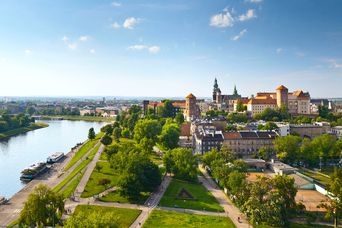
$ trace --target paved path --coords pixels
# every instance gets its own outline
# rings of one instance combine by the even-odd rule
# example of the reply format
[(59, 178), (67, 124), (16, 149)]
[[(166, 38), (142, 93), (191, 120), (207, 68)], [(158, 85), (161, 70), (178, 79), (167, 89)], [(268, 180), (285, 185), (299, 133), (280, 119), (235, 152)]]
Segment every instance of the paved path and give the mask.
[[(233, 222), (238, 228), (245, 228), (250, 227), (250, 226), (247, 221), (242, 217), (244, 217), (237, 207), (236, 207), (229, 201), (227, 196), (225, 195), (223, 191), (219, 189), (219, 188), (215, 182), (209, 175), (205, 169), (203, 169), (200, 165), (200, 171), (203, 173), (204, 177), (200, 176), (198, 177), (199, 179), (203, 184), (213, 195), (224, 209), (227, 214)], [(240, 222), (238, 221), (238, 217), (240, 217)]]
[(169, 176), (164, 176), (163, 180), (161, 184), (157, 190), (153, 193), (151, 195), (147, 200), (145, 203), (145, 207), (147, 206), (148, 209), (147, 210), (143, 210), (142, 212), (135, 221), (130, 227), (131, 228), (141, 227), (145, 222), (148, 218), (150, 213), (158, 205), (160, 200), (164, 194), (167, 188), (171, 181), (171, 177)]
[[(76, 168), (82, 160), (82, 158), (78, 161), (64, 173), (62, 171), (64, 166), (66, 166), (73, 156), (78, 150), (74, 150), (66, 154), (66, 158), (60, 163), (55, 163), (53, 167), (46, 173), (42, 175), (31, 181), (27, 184), (18, 192), (13, 196), (11, 198), (7, 205), (0, 205), (0, 227), (9, 225), (12, 222), (18, 218), (21, 211), (26, 201), (28, 196), (38, 184), (46, 184), (49, 188), (53, 188), (56, 186)], [(96, 145), (88, 151), (84, 156), (85, 158), (90, 152)]]
[(188, 209), (181, 208), (163, 207), (157, 207), (157, 209), (171, 211), (179, 212), (184, 213), (191, 214), (202, 215), (215, 216), (226, 217), (227, 215), (226, 213), (222, 212), (216, 212), (204, 211)]
[(101, 148), (99, 148), (91, 162), (88, 164), (87, 168), (78, 185), (75, 191), (74, 196), (74, 197), (79, 198), (81, 197), (82, 192), (83, 192), (88, 181), (103, 151), (105, 147), (102, 143), (100, 147)]

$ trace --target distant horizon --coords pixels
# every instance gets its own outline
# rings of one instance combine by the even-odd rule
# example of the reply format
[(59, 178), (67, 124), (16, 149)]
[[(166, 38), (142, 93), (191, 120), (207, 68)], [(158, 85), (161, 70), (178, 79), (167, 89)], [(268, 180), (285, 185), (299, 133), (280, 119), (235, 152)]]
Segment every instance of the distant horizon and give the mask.
[(0, 77), (2, 86), (0, 93), (9, 96), (80, 96), (88, 94), (99, 96), (107, 95), (157, 97), (180, 97), (191, 92), (199, 97), (206, 97), (211, 94), (215, 76), (223, 94), (231, 94), (235, 84), (239, 93), (246, 97), (261, 91), (274, 91), (277, 86), (284, 84), (291, 91), (299, 90), (308, 91), (312, 97), (342, 97), (341, 87), (342, 83), (342, 1), (336, 0), (299, 1), (295, 0), (280, 1), (258, 0), (224, 0), (212, 1), (184, 0), (148, 1), (136, 0), (116, 1), (113, 5), (113, 0), (93, 1), (89, 0), (79, 1), (60, 0), (56, 1), (13, 0), (2, 2), (0, 6), (0, 19), (1, 23), (0, 38)]

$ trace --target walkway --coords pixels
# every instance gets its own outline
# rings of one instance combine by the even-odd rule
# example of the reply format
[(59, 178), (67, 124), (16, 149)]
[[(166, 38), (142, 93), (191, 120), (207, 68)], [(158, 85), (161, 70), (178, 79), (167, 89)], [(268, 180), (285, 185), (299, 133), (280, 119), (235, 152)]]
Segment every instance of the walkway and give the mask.
[(105, 147), (102, 143), (99, 149), (92, 160), (88, 165), (86, 171), (82, 177), (75, 191), (74, 196), (76, 198), (80, 198), (83, 191), (84, 191), (86, 184), (87, 184), (90, 177)]
[(161, 184), (157, 190), (153, 193), (151, 195), (147, 200), (145, 203), (145, 206), (147, 206), (148, 210), (143, 210), (142, 212), (132, 225), (129, 227), (132, 228), (141, 227), (145, 222), (148, 218), (150, 213), (158, 205), (160, 200), (164, 194), (167, 188), (171, 181), (171, 177), (169, 176), (164, 176), (163, 180)]
[[(68, 152), (66, 155), (66, 158), (60, 163), (55, 163), (53, 167), (46, 173), (40, 176), (26, 184), (23, 189), (22, 189), (13, 196), (7, 204), (0, 206), (0, 227), (9, 225), (10, 223), (14, 221), (18, 218), (23, 207), (26, 201), (28, 196), (38, 184), (42, 184), (46, 185), (50, 188), (54, 188), (56, 186), (74, 170), (78, 166), (82, 159), (78, 161), (64, 173), (62, 172), (63, 168), (67, 165), (70, 160), (77, 151), (77, 150)], [(97, 144), (89, 150), (83, 157), (84, 158), (95, 148)]]
[[(228, 198), (224, 193), (217, 185), (214, 180), (210, 177), (206, 170), (199, 166), (200, 171), (203, 173), (204, 177), (200, 176), (198, 177), (200, 182), (202, 182), (205, 187), (210, 191), (224, 209), (227, 214), (233, 222), (238, 228), (246, 228), (250, 227), (250, 226), (247, 221), (243, 218), (244, 216), (243, 215), (238, 208), (233, 205), (228, 199)], [(240, 222), (238, 221), (238, 217), (240, 217)]]

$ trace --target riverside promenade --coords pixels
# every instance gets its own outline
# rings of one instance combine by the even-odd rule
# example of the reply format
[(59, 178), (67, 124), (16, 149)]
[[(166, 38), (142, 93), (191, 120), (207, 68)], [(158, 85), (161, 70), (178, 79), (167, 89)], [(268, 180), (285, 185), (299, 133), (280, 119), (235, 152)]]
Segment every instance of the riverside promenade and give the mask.
[[(18, 218), (23, 207), (29, 195), (38, 184), (42, 184), (46, 185), (50, 188), (54, 188), (56, 186), (74, 170), (78, 166), (82, 159), (78, 161), (69, 169), (65, 172), (62, 171), (63, 169), (68, 163), (80, 147), (67, 153), (65, 158), (62, 162), (54, 164), (52, 168), (49, 169), (49, 171), (38, 177), (28, 183), (18, 192), (10, 198), (8, 203), (4, 205), (0, 205), (0, 227), (6, 227)], [(91, 150), (95, 148), (97, 144), (84, 155), (87, 156)]]

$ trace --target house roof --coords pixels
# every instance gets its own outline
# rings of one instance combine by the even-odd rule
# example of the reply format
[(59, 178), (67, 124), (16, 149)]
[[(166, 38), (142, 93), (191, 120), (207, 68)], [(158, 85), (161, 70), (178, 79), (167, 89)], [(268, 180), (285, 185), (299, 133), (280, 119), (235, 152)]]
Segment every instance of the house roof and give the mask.
[(271, 104), (276, 105), (277, 103), (276, 99), (268, 98), (266, 99), (249, 99), (251, 100), (247, 103), (250, 104)]
[(191, 99), (196, 98), (191, 92), (190, 94), (186, 96), (186, 98)]
[(277, 90), (288, 90), (288, 88), (283, 85), (280, 85), (280, 86), (275, 89)]
[(224, 135), (224, 139), (234, 139), (241, 138), (241, 136), (239, 132), (224, 132), (223, 135)]

